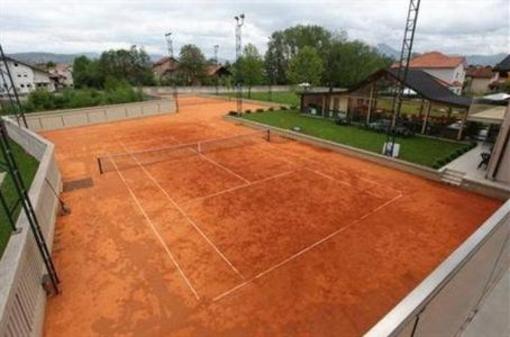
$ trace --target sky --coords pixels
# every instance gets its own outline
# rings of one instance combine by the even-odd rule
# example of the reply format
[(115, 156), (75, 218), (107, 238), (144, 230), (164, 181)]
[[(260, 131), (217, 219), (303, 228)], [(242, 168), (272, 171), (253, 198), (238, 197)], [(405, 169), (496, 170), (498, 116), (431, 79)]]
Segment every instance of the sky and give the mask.
[[(149, 54), (166, 54), (164, 34), (171, 31), (174, 37), (174, 49), (177, 53), (182, 45), (190, 43), (198, 45), (207, 57), (212, 57), (214, 45), (219, 44), (219, 58), (232, 59), (235, 53), (235, 15), (245, 13), (246, 19), (242, 31), (243, 44), (252, 43), (263, 53), (272, 32), (298, 24), (319, 24), (332, 31), (345, 31), (350, 39), (358, 39), (374, 46), (381, 43), (400, 49), (409, 0), (392, 0), (280, 1), (276, 0), (203, 1), (168, 0), (164, 1), (56, 0), (0, 0), (0, 41), (6, 53), (34, 51), (62, 53), (98, 52), (114, 48), (127, 48), (132, 45), (143, 46)], [(422, 0), (415, 39), (414, 50), (418, 52), (437, 50), (450, 54), (460, 55), (510, 53), (510, 0)]]

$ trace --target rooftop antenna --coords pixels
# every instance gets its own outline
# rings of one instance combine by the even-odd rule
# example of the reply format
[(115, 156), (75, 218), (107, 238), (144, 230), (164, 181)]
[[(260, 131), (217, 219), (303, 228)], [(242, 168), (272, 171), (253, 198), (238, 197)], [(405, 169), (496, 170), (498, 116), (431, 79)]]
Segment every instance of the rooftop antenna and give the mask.
[(401, 110), (402, 103), (409, 70), (409, 64), (412, 53), (412, 49), (415, 33), (419, 9), (420, 4), (420, 0), (410, 0), (404, 35), (397, 72), (397, 88), (396, 88), (392, 104), (392, 108), (393, 114), (390, 128), (388, 130), (388, 135), (384, 150), (384, 155), (395, 156), (394, 146), (395, 148), (396, 128)]
[(242, 38), (241, 33), (242, 33), (241, 29), (244, 23), (245, 15), (241, 13), (239, 16), (235, 16), (236, 24), (235, 36), (236, 40), (236, 79), (237, 83), (236, 84), (236, 110), (238, 115), (242, 115), (242, 80), (240, 71), (241, 69), (239, 62), (241, 56), (242, 50)]
[[(167, 48), (169, 59), (169, 67), (171, 63), (175, 62), (174, 53), (173, 47), (172, 32), (167, 32), (166, 34), (165, 32), (165, 37), (167, 44)], [(171, 74), (170, 76), (173, 77), (171, 82), (172, 82), (173, 93), (172, 94), (174, 99), (176, 110), (176, 112), (179, 112), (178, 95), (176, 81), (175, 74)]]

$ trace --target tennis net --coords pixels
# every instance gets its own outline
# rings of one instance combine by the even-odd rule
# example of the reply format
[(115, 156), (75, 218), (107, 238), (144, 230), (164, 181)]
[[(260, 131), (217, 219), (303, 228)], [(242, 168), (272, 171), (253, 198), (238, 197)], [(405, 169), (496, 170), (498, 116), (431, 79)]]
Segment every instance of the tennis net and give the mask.
[(180, 144), (168, 147), (154, 149), (135, 152), (113, 154), (99, 157), (97, 158), (100, 174), (113, 171), (127, 169), (143, 165), (150, 165), (165, 161), (179, 160), (188, 157), (235, 148), (259, 144), (270, 140), (270, 130), (267, 129), (241, 135), (198, 142), (185, 144)]

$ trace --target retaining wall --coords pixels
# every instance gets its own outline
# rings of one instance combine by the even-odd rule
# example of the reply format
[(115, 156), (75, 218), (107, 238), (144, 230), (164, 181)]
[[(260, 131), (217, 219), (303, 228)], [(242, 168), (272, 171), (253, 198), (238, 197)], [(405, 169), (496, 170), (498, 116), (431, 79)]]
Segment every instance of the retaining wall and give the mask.
[[(196, 94), (235, 93), (235, 87), (220, 86), (219, 85), (217, 89), (215, 86), (178, 86), (176, 88), (178, 94)], [(170, 86), (158, 86), (156, 87), (143, 87), (142, 89), (146, 94), (151, 95), (168, 95), (173, 94), (174, 88)], [(271, 90), (274, 92), (287, 92), (296, 88), (289, 85), (274, 85), (276, 86), (271, 86)], [(263, 85), (261, 86), (255, 86), (251, 87), (251, 92), (269, 92), (269, 86)], [(310, 92), (317, 91), (326, 90), (329, 88), (323, 87), (314, 87), (309, 89)], [(247, 92), (247, 87), (243, 87), (243, 92)]]
[(32, 130), (41, 131), (58, 129), (122, 120), (149, 116), (175, 112), (175, 103), (169, 99), (155, 99), (147, 101), (131, 103), (108, 105), (76, 109), (66, 109), (32, 113), (27, 113), (26, 116), (28, 127)]
[[(12, 234), (4, 253), (0, 260), (0, 337), (41, 337), (46, 303), (46, 294), (41, 284), (42, 278), (46, 271), (25, 214), (21, 212), (16, 224), (18, 232)], [(19, 144), (30, 154), (39, 160), (39, 166), (29, 191), (29, 197), (35, 210), (42, 231), (51, 252), (53, 240), (55, 223), (59, 205), (58, 199), (53, 192), (52, 188), (59, 193), (62, 186), (61, 175), (56, 162), (54, 145), (31, 131), (20, 127), (14, 122), (9, 119), (5, 118), (7, 129), (10, 137)]]

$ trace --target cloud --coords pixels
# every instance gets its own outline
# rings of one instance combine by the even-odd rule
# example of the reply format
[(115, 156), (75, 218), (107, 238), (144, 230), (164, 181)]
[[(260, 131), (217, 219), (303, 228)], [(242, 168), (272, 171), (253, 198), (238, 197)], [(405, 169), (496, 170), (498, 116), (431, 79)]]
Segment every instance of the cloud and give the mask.
[[(198, 44), (207, 56), (212, 56), (214, 44), (220, 44), (220, 57), (231, 59), (234, 55), (234, 15), (244, 12), (247, 18), (243, 31), (243, 43), (252, 42), (264, 53), (271, 32), (297, 24), (320, 24), (333, 31), (346, 31), (350, 38), (359, 39), (371, 44), (385, 43), (397, 49), (400, 47), (408, 4), (408, 0), (308, 1), (165, 1), (125, 1), (91, 0), (87, 1), (67, 0), (0, 0), (0, 40), (7, 52), (40, 51), (67, 53), (90, 51), (100, 51), (111, 48), (129, 47), (134, 44), (144, 47), (150, 53), (165, 54), (164, 33), (171, 30), (174, 34), (174, 49), (178, 51), (181, 46), (188, 43)], [(415, 46), (416, 51), (437, 50), (457, 54), (509, 52), (510, 40), (510, 2), (506, 0), (428, 0), (421, 3)]]

